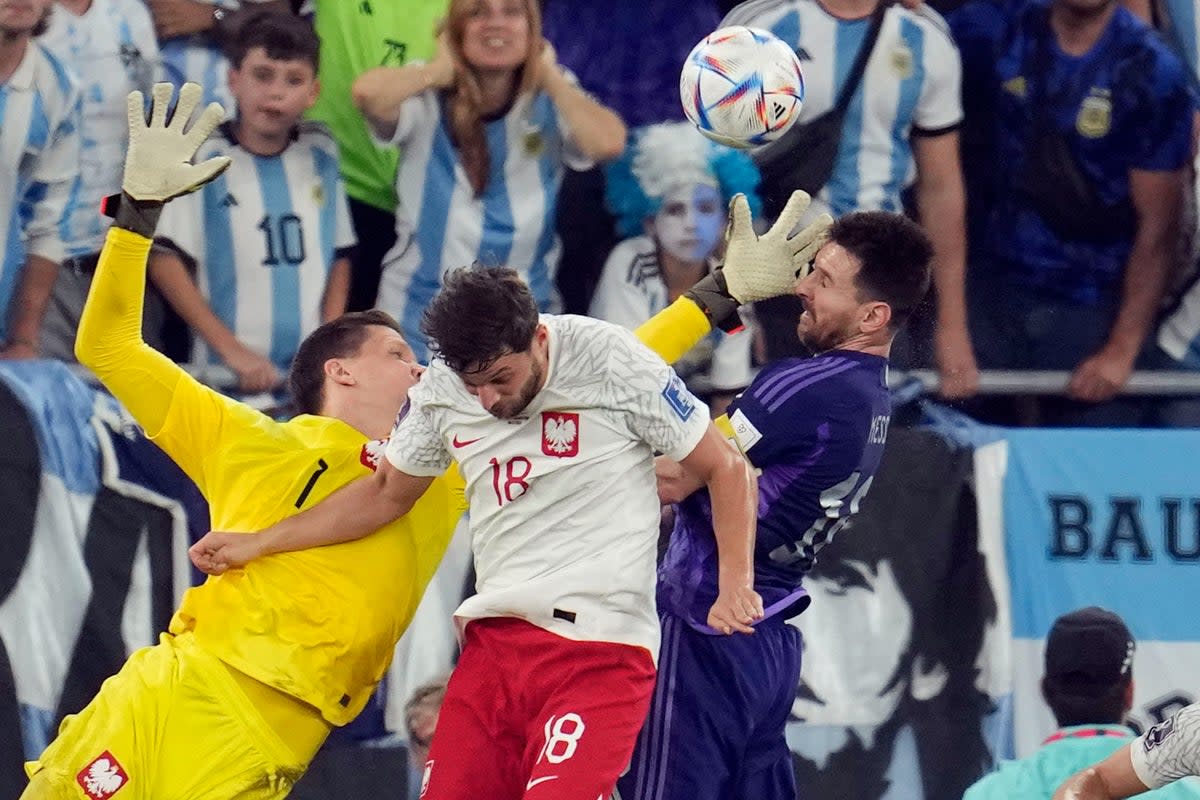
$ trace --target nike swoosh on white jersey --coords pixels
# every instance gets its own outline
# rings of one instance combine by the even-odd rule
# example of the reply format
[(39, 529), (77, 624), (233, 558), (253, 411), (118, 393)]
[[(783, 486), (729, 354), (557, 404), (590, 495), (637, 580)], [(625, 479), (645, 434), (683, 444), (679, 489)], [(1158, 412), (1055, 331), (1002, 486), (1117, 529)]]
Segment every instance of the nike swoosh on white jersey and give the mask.
[(551, 775), (529, 780), (527, 784), (526, 791), (531, 789), (541, 783), (556, 779), (558, 775)]

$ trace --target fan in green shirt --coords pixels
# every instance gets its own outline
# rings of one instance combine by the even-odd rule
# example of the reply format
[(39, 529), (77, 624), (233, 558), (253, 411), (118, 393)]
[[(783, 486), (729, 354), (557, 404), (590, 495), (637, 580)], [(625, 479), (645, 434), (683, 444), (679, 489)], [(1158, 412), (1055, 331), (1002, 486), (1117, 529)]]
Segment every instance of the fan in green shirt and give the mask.
[(394, 183), (398, 154), (394, 148), (380, 149), (372, 141), (363, 118), (354, 106), (351, 97), (351, 85), (356, 77), (371, 68), (381, 66), (401, 66), (413, 60), (429, 60), (435, 52), (436, 27), (445, 16), (448, 0), (310, 0), (309, 7), (315, 11), (314, 25), (320, 38), (320, 96), (309, 117), (322, 121), (331, 129), (340, 149), (342, 172), (350, 198), (389, 212), (395, 209)]

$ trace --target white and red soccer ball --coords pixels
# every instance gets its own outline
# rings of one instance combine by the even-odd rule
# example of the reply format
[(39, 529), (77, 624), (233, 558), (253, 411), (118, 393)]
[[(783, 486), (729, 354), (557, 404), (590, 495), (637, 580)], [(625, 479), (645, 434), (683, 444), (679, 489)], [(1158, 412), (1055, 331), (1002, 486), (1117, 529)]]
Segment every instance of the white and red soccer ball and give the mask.
[(687, 116), (705, 136), (722, 144), (740, 148), (751, 148), (766, 144), (782, 136), (798, 118), (804, 99), (804, 81), (799, 60), (791, 47), (767, 30), (732, 25), (711, 33), (692, 50), (684, 64), (680, 81), (681, 100)]

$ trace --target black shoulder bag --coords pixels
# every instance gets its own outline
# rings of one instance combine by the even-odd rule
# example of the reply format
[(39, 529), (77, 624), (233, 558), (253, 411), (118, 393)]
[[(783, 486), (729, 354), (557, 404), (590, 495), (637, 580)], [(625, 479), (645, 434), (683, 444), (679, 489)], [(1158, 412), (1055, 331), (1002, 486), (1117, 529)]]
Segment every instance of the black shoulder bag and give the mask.
[(831, 109), (807, 123), (797, 123), (780, 139), (753, 152), (752, 156), (762, 176), (760, 192), (763, 199), (765, 217), (772, 218), (777, 216), (794, 190), (801, 189), (814, 196), (822, 189), (832, 176), (840, 143), (844, 119), (850, 102), (859, 86), (880, 31), (888, 3), (880, 2), (872, 16), (869, 28), (850, 72)]
[[(1048, 78), (1050, 38), (1054, 35), (1047, 22), (1044, 36), (1032, 45), (1032, 59), (1027, 58), (1023, 68), (1031, 109), (1031, 123), (1026, 145), (1025, 163), (1018, 179), (1018, 192), (1058, 237), (1068, 241), (1110, 242), (1133, 236), (1136, 228), (1136, 214), (1130, 201), (1106, 204), (1093, 183), (1079, 165), (1066, 136), (1057, 129), (1053, 120), (1044, 82)], [(1081, 84), (1089, 86), (1099, 65), (1098, 59), (1096, 65), (1080, 77)]]

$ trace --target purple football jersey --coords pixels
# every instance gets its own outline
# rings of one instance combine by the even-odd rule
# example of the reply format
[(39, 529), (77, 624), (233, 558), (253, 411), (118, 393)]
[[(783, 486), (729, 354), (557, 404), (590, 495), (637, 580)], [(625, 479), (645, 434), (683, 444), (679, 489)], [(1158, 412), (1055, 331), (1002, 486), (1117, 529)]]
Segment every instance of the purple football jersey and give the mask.
[[(796, 616), (810, 602), (801, 584), (820, 549), (841, 529), (867, 493), (880, 460), (890, 419), (890, 398), (887, 386), (887, 360), (881, 356), (839, 349), (808, 359), (787, 359), (769, 365), (731, 405), (728, 414), (740, 447), (759, 471), (758, 523), (754, 557), (756, 591), (761, 593), (768, 616)], [(710, 497), (703, 489), (678, 505), (674, 532), (659, 571), (658, 598), (660, 611), (678, 615), (695, 627), (707, 631), (706, 616), (717, 595), (718, 563)]]

